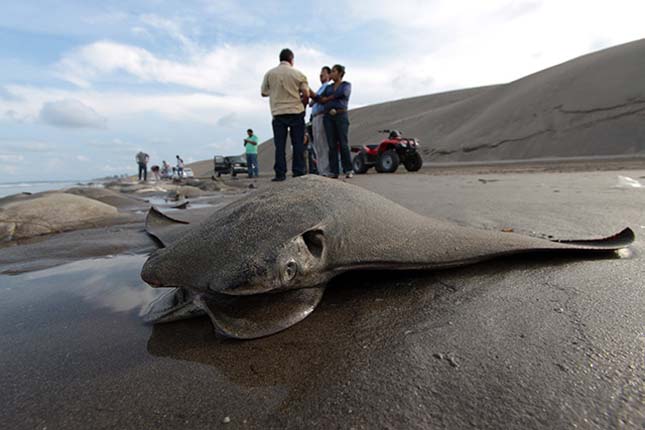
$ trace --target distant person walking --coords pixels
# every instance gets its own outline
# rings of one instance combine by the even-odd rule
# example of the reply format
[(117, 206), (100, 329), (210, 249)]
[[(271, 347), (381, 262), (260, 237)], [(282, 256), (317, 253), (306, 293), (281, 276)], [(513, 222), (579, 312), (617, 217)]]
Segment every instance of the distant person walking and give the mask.
[(324, 91), (322, 95), (317, 101), (324, 104), (325, 113), (323, 122), (329, 146), (329, 159), (331, 174), (333, 178), (337, 178), (339, 174), (338, 151), (340, 151), (343, 172), (347, 178), (351, 178), (353, 175), (350, 151), (348, 137), (349, 127), (348, 104), (351, 93), (351, 83), (342, 80), (345, 74), (345, 67), (337, 64), (332, 67), (330, 78), (334, 81), (333, 85), (328, 86)]
[(149, 154), (142, 152), (144, 151), (140, 151), (136, 154), (135, 159), (138, 165), (138, 180), (141, 181), (142, 179), (147, 182), (147, 164), (149, 160)]
[(179, 155), (176, 155), (176, 166), (178, 177), (181, 179), (183, 176), (184, 166), (184, 162), (182, 158), (181, 159)]
[(304, 156), (305, 108), (308, 101), (310, 91), (307, 80), (304, 74), (293, 67), (294, 61), (294, 53), (289, 49), (283, 49), (279, 55), (280, 64), (276, 67), (271, 69), (265, 74), (261, 88), (261, 96), (270, 98), (270, 107), (273, 118), (272, 124), (275, 148), (275, 162), (274, 166), (275, 176), (271, 181), (282, 181), (286, 179), (287, 166), (286, 161), (286, 143), (287, 133), (290, 133), (291, 142), (293, 151), (292, 172), (294, 177), (306, 174), (306, 168)]
[[(315, 102), (315, 97), (312, 104), (311, 118), (313, 142), (313, 150), (316, 157), (318, 174), (325, 176), (331, 176), (331, 172), (329, 162), (329, 147), (323, 122), (325, 111), (324, 104)], [(321, 68), (320, 76), (321, 86), (316, 93), (316, 96), (320, 97), (328, 86), (332, 84), (330, 77), (331, 70), (327, 65)]]
[(244, 145), (246, 153), (248, 176), (250, 178), (259, 176), (258, 159), (257, 155), (258, 145), (258, 137), (254, 134), (252, 129), (247, 129), (247, 136), (244, 140)]

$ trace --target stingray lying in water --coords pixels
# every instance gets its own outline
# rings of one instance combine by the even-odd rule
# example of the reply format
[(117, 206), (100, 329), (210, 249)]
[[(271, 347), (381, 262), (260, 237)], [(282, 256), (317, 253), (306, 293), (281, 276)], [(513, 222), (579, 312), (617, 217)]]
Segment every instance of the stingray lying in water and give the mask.
[(205, 313), (209, 316), (217, 333), (233, 338), (248, 339), (270, 335), (299, 322), (312, 312), (320, 301), (328, 281), (341, 273), (357, 269), (398, 270), (438, 269), (466, 265), (501, 256), (540, 251), (589, 253), (606, 252), (624, 247), (634, 240), (634, 233), (628, 228), (611, 237), (593, 240), (552, 241), (514, 234), (470, 228), (422, 216), (376, 194), (352, 185), (315, 176), (306, 176), (298, 179), (271, 185), (236, 201), (215, 212), (202, 222), (194, 225), (167, 217), (155, 209), (151, 209), (146, 220), (146, 230), (165, 247), (154, 252), (144, 264), (141, 276), (152, 287), (177, 287), (151, 304), (147, 319), (154, 322), (165, 322)]

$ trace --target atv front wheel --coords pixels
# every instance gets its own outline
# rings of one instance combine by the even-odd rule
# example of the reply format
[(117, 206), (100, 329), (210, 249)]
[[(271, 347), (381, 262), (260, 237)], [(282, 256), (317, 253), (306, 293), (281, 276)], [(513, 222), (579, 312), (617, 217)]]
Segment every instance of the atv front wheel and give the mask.
[(366, 158), (364, 152), (360, 152), (354, 157), (353, 162), (353, 169), (356, 174), (363, 174), (367, 172), (369, 168), (369, 167), (366, 162)]
[(421, 156), (417, 151), (415, 153), (408, 155), (403, 162), (406, 169), (411, 172), (416, 172), (421, 168), (423, 164), (423, 160)]
[(377, 161), (376, 167), (378, 172), (383, 173), (392, 173), (396, 171), (400, 163), (399, 157), (396, 151), (392, 149), (385, 151), (380, 155)]

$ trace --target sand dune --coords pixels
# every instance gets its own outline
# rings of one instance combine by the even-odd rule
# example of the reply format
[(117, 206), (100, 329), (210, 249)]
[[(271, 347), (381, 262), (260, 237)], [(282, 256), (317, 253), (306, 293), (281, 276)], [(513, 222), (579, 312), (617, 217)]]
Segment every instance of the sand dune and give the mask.
[[(350, 144), (374, 143), (381, 137), (376, 131), (383, 128), (396, 128), (421, 139), (424, 159), (438, 162), (520, 160), (544, 158), (629, 155), (645, 153), (645, 39), (586, 55), (506, 84), (434, 94), (368, 106), (350, 111)], [(259, 147), (259, 163), (262, 171), (271, 171), (274, 151), (272, 140), (268, 140)], [(203, 176), (202, 169), (212, 169), (212, 160), (207, 162), (195, 163), (194, 171)]]

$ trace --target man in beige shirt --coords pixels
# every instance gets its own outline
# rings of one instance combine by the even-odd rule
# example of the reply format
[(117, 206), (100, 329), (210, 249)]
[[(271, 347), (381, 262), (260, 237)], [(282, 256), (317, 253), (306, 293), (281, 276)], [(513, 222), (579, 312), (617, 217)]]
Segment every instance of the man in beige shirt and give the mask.
[(305, 130), (305, 107), (308, 101), (310, 90), (305, 75), (293, 67), (294, 55), (290, 49), (283, 49), (279, 54), (280, 64), (266, 73), (262, 82), (261, 93), (263, 97), (269, 97), (271, 112), (273, 117), (272, 124), (275, 148), (274, 181), (282, 181), (286, 179), (287, 166), (286, 161), (286, 138), (289, 131), (293, 150), (292, 171), (294, 177), (306, 174), (304, 138)]

